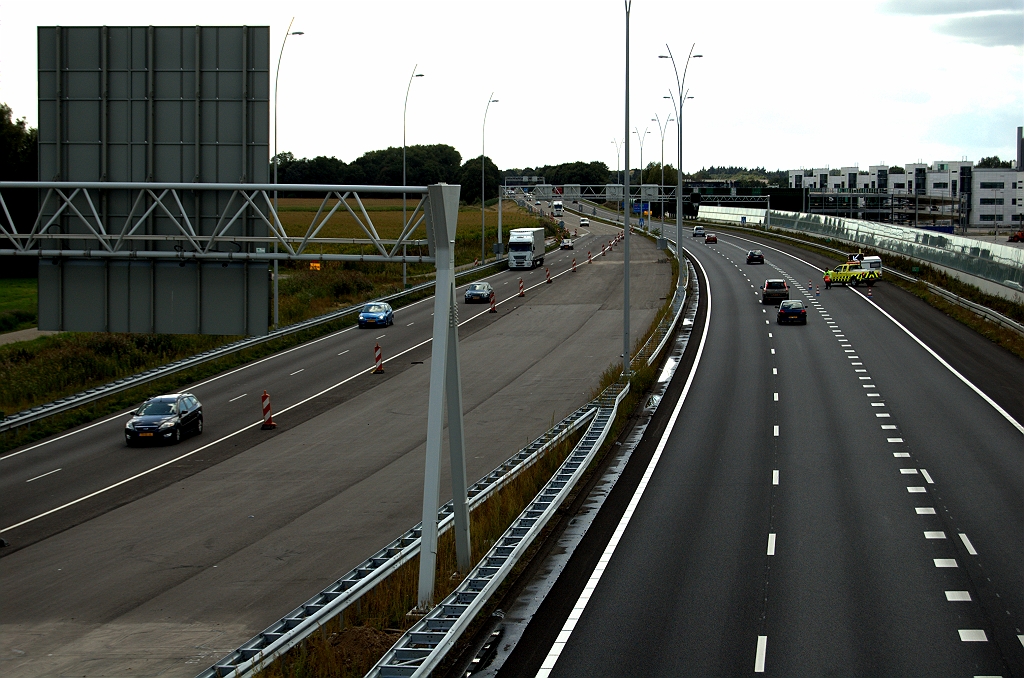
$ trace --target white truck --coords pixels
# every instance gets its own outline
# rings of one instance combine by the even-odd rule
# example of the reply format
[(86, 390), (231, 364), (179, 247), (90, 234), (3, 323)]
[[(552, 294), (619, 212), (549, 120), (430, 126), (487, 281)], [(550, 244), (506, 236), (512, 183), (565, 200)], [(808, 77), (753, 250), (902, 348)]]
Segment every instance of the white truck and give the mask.
[(543, 228), (522, 228), (511, 230), (508, 247), (509, 251), (508, 262), (508, 269), (533, 268), (544, 263), (545, 243), (545, 232)]
[(555, 200), (552, 204), (552, 217), (560, 217), (564, 215), (563, 204), (561, 200)]

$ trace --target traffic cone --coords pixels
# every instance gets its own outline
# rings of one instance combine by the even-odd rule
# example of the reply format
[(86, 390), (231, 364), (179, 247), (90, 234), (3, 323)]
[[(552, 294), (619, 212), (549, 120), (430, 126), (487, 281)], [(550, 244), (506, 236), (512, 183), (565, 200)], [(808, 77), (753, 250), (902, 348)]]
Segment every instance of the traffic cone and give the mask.
[(868, 286), (867, 295), (868, 299), (872, 297), (872, 286)]
[(573, 258), (572, 263), (572, 272), (576, 272), (576, 260), (577, 259)]
[(816, 296), (820, 296), (820, 286), (815, 285), (815, 294)]
[(384, 372), (382, 360), (382, 355), (381, 348), (378, 343), (375, 343), (375, 368), (373, 372), (375, 374), (383, 374)]
[(588, 251), (588, 264), (592, 264), (592, 258), (591, 253), (592, 252)]
[(497, 313), (495, 298), (493, 290), (490, 296), (490, 306), (489, 313)]
[(262, 405), (264, 421), (261, 427), (261, 430), (270, 430), (276, 428), (277, 424), (273, 421), (271, 408), (270, 397), (266, 390), (264, 390), (262, 396)]
[(546, 274), (546, 283), (551, 285), (552, 281), (550, 274), (549, 268), (545, 268)]
[(520, 278), (519, 281), (519, 292), (518, 296), (523, 297), (525, 296), (525, 292), (524, 283), (522, 278)]

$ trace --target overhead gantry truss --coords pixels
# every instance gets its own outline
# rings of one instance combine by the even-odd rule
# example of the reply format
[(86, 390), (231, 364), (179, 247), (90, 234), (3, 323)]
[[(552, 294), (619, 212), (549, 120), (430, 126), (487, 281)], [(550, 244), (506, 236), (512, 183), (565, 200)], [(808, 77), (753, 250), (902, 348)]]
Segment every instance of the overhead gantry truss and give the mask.
[[(293, 184), (226, 184), (131, 182), (0, 182), (0, 255), (118, 259), (163, 259), (221, 261), (260, 261), (287, 260), (433, 263), (430, 255), (406, 255), (408, 248), (430, 246), (429, 239), (413, 239), (413, 235), (424, 221), (428, 190), (425, 186), (381, 186)], [(420, 197), (404, 222), (397, 238), (382, 238), (361, 196), (404, 194)], [(288, 235), (272, 195), (276, 191), (321, 197), (319, 207), (302, 235)], [(17, 223), (8, 204), (12, 193), (29, 189), (38, 190), (38, 208), (33, 224)], [(332, 238), (319, 235), (337, 213), (349, 214), (366, 238)], [(370, 253), (323, 252), (323, 245), (337, 250), (339, 245), (369, 246)], [(110, 206), (113, 201), (123, 206), (119, 213)]]

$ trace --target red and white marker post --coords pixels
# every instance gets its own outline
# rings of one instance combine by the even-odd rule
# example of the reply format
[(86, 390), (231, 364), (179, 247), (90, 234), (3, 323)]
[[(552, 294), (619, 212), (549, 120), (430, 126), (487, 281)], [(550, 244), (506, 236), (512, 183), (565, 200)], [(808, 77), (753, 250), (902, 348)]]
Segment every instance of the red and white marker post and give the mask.
[(496, 304), (496, 298), (494, 293), (492, 289), (490, 296), (490, 306), (489, 313), (497, 313)]
[(577, 259), (573, 258), (572, 263), (572, 272), (576, 272), (576, 260)]
[(551, 285), (552, 281), (549, 268), (545, 268), (546, 274), (546, 283)]
[(381, 348), (378, 343), (375, 343), (375, 349), (374, 347), (375, 357), (375, 368), (373, 372), (375, 374), (382, 374), (384, 373)]
[(264, 390), (262, 396), (262, 406), (264, 421), (261, 427), (261, 430), (270, 430), (276, 428), (277, 424), (273, 421), (271, 407), (270, 397), (266, 390)]
[(519, 292), (518, 296), (523, 297), (525, 296), (525, 291), (524, 282), (522, 278), (520, 278), (519, 281)]
[(588, 264), (592, 264), (592, 258), (591, 253), (592, 252), (588, 251)]

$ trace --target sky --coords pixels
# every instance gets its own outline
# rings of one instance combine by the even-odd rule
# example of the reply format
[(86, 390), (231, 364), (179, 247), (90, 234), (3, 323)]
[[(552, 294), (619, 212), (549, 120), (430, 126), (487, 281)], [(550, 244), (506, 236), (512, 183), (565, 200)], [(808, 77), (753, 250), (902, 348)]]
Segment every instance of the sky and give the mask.
[[(624, 149), (616, 151), (625, 134), (625, 12), (622, 0), (523, 0), (512, 2), (440, 0), (228, 1), (0, 1), (0, 99), (33, 126), (37, 123), (36, 25), (270, 25), (272, 72), (290, 19), (295, 21), (280, 64), (278, 149), (299, 157), (334, 156), (348, 163), (367, 151), (402, 145), (403, 104), (414, 65), (423, 76), (412, 81), (406, 119), (407, 144), (452, 144), (466, 159), (481, 154), (484, 113), (493, 91), (486, 123), (486, 153), (500, 168), (531, 167), (581, 160), (625, 167)], [(1024, 0), (633, 0), (630, 15), (630, 94), (631, 166), (661, 159), (663, 141), (655, 115), (663, 122), (665, 163), (676, 165), (676, 132), (669, 92), (677, 86), (670, 60), (657, 58), (670, 46), (682, 76), (689, 49), (696, 44), (684, 81), (690, 96), (682, 112), (683, 167), (688, 173), (710, 165), (762, 166), (770, 170), (970, 159), (993, 155), (1015, 159), (1014, 134), (1024, 122)]]

